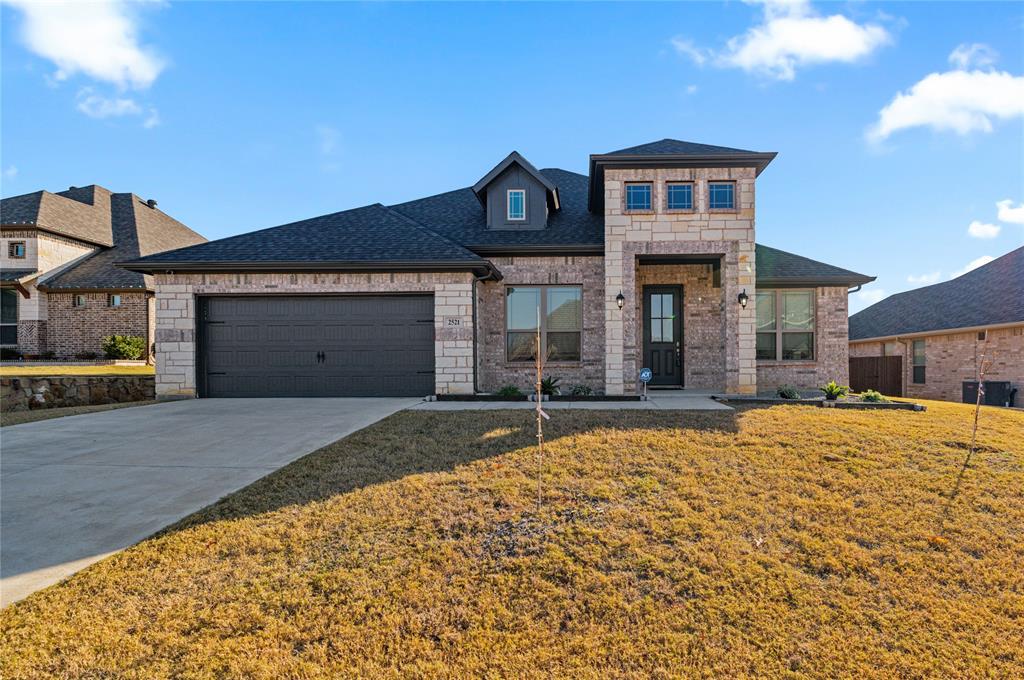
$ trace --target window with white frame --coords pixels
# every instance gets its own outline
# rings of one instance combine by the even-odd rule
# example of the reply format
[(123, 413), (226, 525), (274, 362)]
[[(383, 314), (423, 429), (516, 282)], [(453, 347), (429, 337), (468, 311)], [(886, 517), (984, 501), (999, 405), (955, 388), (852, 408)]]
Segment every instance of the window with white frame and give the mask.
[(779, 360), (808, 361), (814, 359), (815, 327), (814, 290), (769, 289), (756, 291), (756, 359), (761, 360)]
[(510, 221), (522, 221), (526, 219), (526, 191), (523, 189), (511, 189), (507, 191), (507, 219)]
[(120, 307), (122, 303), (122, 296), (119, 294), (109, 294), (108, 297), (108, 307)]
[(578, 286), (507, 286), (506, 291), (506, 357), (509, 362), (532, 362), (536, 360), (537, 333), (539, 324), (541, 347), (541, 354), (548, 361), (581, 361), (582, 311), (582, 288)]

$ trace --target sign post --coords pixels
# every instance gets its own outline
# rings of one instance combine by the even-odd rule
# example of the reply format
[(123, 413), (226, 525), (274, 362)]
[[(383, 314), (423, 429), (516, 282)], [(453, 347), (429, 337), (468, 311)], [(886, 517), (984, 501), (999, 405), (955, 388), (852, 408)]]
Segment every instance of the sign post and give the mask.
[(650, 368), (645, 367), (640, 370), (639, 379), (643, 386), (643, 397), (646, 402), (647, 399), (647, 386), (649, 382), (652, 378), (653, 374)]

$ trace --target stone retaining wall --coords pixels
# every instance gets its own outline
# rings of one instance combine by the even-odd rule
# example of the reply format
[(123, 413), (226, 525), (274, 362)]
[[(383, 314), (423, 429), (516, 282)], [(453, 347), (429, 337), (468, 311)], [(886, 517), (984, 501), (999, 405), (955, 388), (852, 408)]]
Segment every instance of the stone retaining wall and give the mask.
[(151, 400), (155, 398), (155, 380), (152, 376), (13, 376), (0, 378), (0, 412), (10, 412), (34, 409), (90, 405)]

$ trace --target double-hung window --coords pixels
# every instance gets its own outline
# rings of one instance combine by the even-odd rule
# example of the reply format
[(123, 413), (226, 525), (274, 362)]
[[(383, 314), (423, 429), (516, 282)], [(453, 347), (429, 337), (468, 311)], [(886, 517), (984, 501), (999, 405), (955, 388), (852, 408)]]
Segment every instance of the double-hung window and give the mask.
[(814, 360), (815, 328), (814, 290), (781, 290), (759, 290), (756, 295), (756, 358), (760, 360)]
[(735, 182), (727, 181), (729, 182), (709, 182), (708, 187), (708, 192), (709, 208), (713, 210), (735, 210)]
[(536, 358), (538, 323), (540, 332), (541, 354), (548, 361), (581, 361), (582, 311), (582, 288), (578, 286), (508, 286), (506, 290), (506, 357), (509, 362), (534, 362)]
[(652, 209), (652, 185), (649, 183), (633, 183), (625, 185), (625, 207), (627, 211), (648, 211)]
[(26, 243), (23, 241), (13, 241), (8, 243), (8, 257), (15, 259), (26, 259)]
[(511, 189), (507, 191), (507, 221), (524, 221), (526, 218), (526, 191), (523, 189)]
[(668, 183), (666, 190), (666, 207), (670, 210), (693, 210), (693, 183), (689, 182), (684, 183)]
[(926, 344), (925, 340), (914, 340), (912, 344), (912, 380), (914, 384), (926, 384)]
[(0, 289), (0, 344), (7, 345), (14, 345), (18, 343), (17, 335), (18, 313), (18, 297), (19, 293), (13, 288)]

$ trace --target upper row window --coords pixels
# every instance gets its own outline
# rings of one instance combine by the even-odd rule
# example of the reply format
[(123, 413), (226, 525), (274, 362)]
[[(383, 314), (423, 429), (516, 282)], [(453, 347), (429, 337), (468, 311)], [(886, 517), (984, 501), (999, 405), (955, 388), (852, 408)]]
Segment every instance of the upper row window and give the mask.
[(510, 189), (507, 193), (507, 219), (510, 221), (522, 221), (526, 219), (526, 191), (522, 189)]
[[(730, 181), (708, 182), (708, 208), (714, 210), (735, 210), (735, 182)], [(666, 208), (670, 210), (694, 210), (694, 184), (690, 182), (667, 183), (666, 192)], [(652, 209), (652, 183), (630, 183), (625, 186), (625, 210), (630, 211), (648, 211)]]
[(26, 244), (22, 241), (18, 241), (16, 242), (10, 242), (8, 246), (8, 257), (16, 259), (24, 259), (26, 256)]

